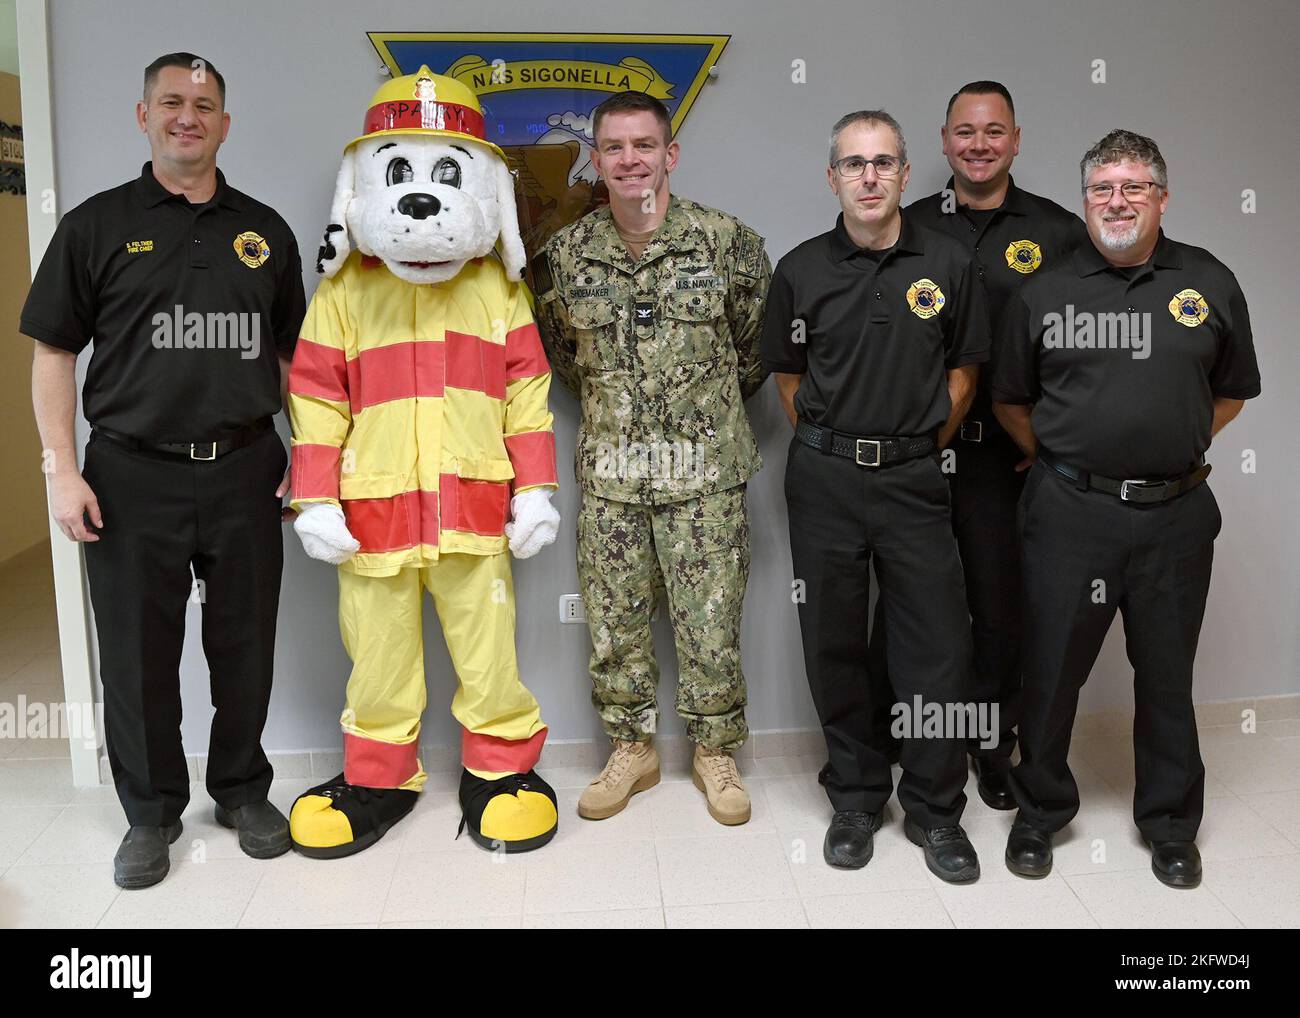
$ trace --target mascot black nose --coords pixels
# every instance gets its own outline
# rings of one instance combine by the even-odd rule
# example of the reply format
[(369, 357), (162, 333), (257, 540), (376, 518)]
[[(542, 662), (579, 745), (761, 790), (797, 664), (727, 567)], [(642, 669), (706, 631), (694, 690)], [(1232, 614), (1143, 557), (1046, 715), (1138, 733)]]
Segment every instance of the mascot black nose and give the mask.
[(440, 209), (440, 203), (435, 196), (425, 193), (411, 193), (402, 197), (397, 204), (397, 208), (400, 213), (414, 219), (421, 220), (438, 213)]

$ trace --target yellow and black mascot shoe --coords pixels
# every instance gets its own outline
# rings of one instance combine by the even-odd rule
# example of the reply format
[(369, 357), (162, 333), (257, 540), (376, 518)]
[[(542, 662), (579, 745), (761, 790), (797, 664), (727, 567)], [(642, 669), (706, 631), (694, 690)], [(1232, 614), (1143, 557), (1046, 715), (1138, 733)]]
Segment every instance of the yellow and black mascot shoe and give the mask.
[(349, 784), (342, 773), (336, 778), (308, 790), (296, 800), (291, 811), (289, 826), (294, 850), (306, 856), (325, 859), (339, 858), (358, 853), (376, 842), (413, 809), (419, 792), (400, 789), (379, 789)]
[(468, 829), (473, 840), (484, 848), (512, 853), (530, 851), (542, 847), (554, 837), (558, 824), (555, 790), (532, 770), (523, 774), (513, 774), (489, 781), (463, 769), (459, 792), (462, 815), (460, 830)]

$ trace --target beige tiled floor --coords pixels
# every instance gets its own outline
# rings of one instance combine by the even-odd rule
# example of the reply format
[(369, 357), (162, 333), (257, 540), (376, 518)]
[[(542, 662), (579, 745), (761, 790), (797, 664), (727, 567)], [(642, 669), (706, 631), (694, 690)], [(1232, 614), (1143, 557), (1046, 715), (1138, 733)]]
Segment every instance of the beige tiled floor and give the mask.
[[(516, 857), (495, 856), (454, 835), (459, 815), (451, 779), (435, 774), (414, 813), (373, 848), (351, 859), (323, 863), (292, 855), (265, 862), (250, 860), (212, 819), (212, 804), (201, 783), (194, 783), (183, 836), (172, 848), (172, 873), (160, 886), (124, 893), (111, 883), (111, 857), (126, 827), (111, 788), (75, 789), (64, 742), (0, 739), (0, 927), (317, 926), (647, 928), (717, 926), (882, 928), (1300, 926), (1300, 728), (1295, 721), (1266, 721), (1254, 735), (1229, 725), (1201, 730), (1208, 773), (1206, 813), (1199, 842), (1206, 864), (1204, 885), (1193, 891), (1173, 891), (1157, 883), (1131, 820), (1132, 752), (1128, 737), (1077, 738), (1071, 756), (1084, 801), (1080, 816), (1057, 840), (1055, 871), (1045, 881), (1027, 882), (1012, 876), (1000, 862), (1011, 815), (986, 809), (971, 788), (964, 824), (981, 855), (984, 876), (974, 886), (950, 887), (935, 879), (901, 831), (901, 811), (895, 801), (866, 870), (832, 871), (820, 857), (829, 808), (816, 780), (818, 756), (762, 757), (746, 768), (753, 801), (753, 820), (738, 829), (712, 823), (686, 771), (665, 771), (662, 785), (635, 798), (625, 813), (600, 823), (582, 822), (574, 811), (587, 771), (569, 766), (546, 775), (556, 783), (561, 809), (560, 834), (545, 850)], [(0, 702), (62, 699), (46, 549), (0, 572)], [(286, 811), (306, 780), (276, 780), (271, 798)]]

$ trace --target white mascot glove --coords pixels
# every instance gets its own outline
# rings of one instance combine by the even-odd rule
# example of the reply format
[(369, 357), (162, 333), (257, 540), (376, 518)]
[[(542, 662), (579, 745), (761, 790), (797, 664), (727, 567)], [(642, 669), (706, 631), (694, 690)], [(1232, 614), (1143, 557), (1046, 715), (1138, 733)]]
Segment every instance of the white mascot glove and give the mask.
[(560, 519), (559, 513), (550, 503), (552, 491), (548, 489), (535, 488), (513, 497), (511, 501), (512, 521), (505, 525), (504, 532), (509, 542), (509, 547), (515, 558), (524, 559), (533, 556), (545, 546), (554, 542), (557, 536)]
[(335, 565), (343, 564), (359, 550), (360, 545), (347, 528), (342, 510), (339, 506), (327, 503), (314, 503), (301, 510), (294, 522), (294, 528), (301, 540), (305, 551), (309, 557)]

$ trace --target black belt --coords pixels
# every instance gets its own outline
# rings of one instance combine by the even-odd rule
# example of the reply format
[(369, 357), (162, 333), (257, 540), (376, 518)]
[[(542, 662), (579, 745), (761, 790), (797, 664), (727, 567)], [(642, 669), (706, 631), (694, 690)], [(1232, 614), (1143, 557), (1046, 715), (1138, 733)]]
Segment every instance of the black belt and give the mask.
[(1073, 483), (1080, 490), (1098, 490), (1117, 497), (1124, 502), (1139, 504), (1159, 504), (1184, 494), (1206, 480), (1211, 470), (1210, 464), (1205, 464), (1178, 478), (1155, 480), (1131, 479), (1122, 480), (1105, 477), (1076, 468), (1061, 462), (1040, 448), (1036, 456), (1046, 466)]
[(147, 451), (197, 461), (211, 461), (249, 444), (263, 433), (274, 428), (271, 417), (265, 417), (246, 427), (223, 433), (208, 441), (189, 443), (156, 443), (123, 434), (95, 425), (94, 432), (113, 442), (124, 446), (135, 451)]
[(867, 438), (843, 434), (799, 420), (796, 426), (796, 436), (800, 442), (814, 449), (847, 458), (864, 467), (877, 467), (900, 461), (914, 459), (932, 453), (936, 447), (935, 438), (928, 436)]
[(1014, 445), (1008, 434), (995, 417), (990, 416), (986, 419), (967, 418), (962, 421), (957, 436), (961, 441), (977, 444), (994, 445), (1001, 447), (1010, 447)]

